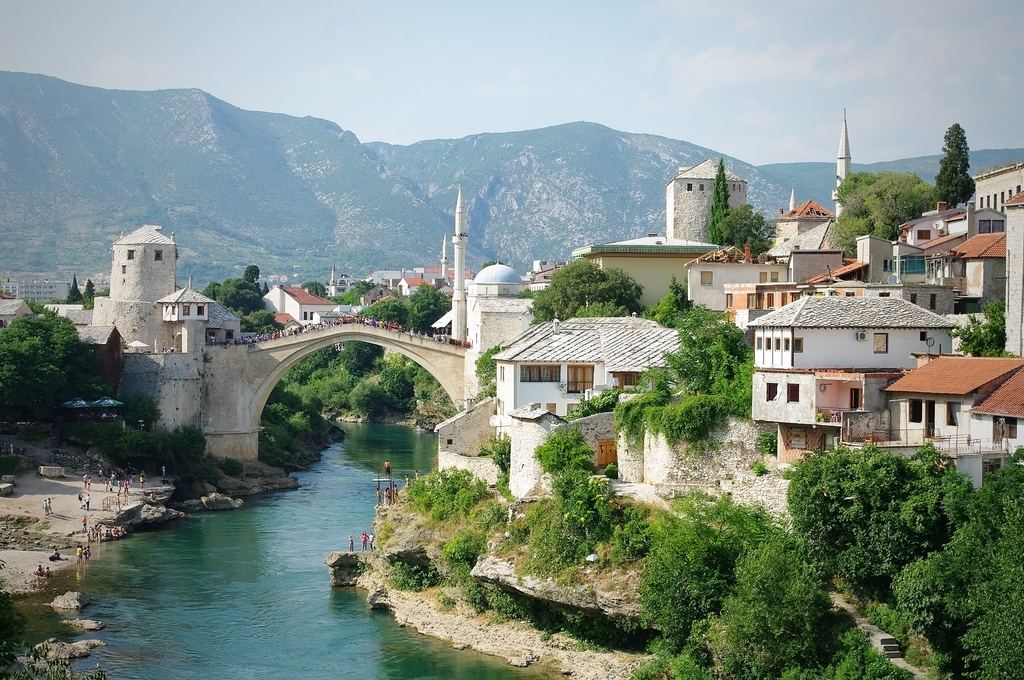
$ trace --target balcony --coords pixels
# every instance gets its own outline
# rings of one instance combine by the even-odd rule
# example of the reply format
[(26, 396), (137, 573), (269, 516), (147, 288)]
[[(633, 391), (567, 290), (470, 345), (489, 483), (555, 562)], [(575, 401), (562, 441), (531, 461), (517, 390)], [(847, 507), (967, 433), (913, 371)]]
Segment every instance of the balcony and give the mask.
[(566, 383), (566, 393), (583, 393), (593, 388), (593, 380), (587, 381), (570, 381)]
[(816, 422), (825, 423), (841, 424), (843, 420), (843, 413), (859, 412), (863, 409), (827, 407), (818, 407), (816, 411)]

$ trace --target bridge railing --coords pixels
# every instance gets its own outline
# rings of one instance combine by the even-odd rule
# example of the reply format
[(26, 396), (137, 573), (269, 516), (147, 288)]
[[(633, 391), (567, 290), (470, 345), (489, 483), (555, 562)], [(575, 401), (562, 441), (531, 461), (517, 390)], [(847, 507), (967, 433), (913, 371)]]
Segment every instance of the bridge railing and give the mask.
[(407, 330), (396, 324), (357, 317), (348, 317), (339, 320), (323, 323), (302, 325), (268, 333), (225, 341), (207, 343), (209, 347), (220, 346), (232, 346), (245, 345), (252, 349), (257, 349), (259, 344), (294, 336), (328, 331), (339, 326), (350, 325), (359, 325), (399, 334), (407, 334), (412, 338), (424, 339), (468, 349), (472, 347), (470, 343), (453, 339), (445, 335), (437, 334), (431, 336), (411, 330)]

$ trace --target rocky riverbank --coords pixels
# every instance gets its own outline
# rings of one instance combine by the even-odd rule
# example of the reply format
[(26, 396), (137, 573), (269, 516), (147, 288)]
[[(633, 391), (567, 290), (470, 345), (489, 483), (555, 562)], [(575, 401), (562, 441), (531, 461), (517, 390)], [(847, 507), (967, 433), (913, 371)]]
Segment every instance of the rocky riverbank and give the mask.
[[(376, 552), (333, 552), (325, 558), (332, 587), (357, 587), (366, 590), (369, 608), (390, 610), (398, 624), (450, 643), (454, 649), (469, 649), (505, 659), (514, 666), (542, 666), (554, 675), (585, 679), (628, 678), (649, 656), (614, 650), (600, 650), (566, 634), (540, 631), (522, 620), (501, 621), (492, 610), (479, 613), (458, 595), (459, 586), (441, 585), (418, 591), (397, 589), (389, 578), (396, 564), (441, 567), (440, 548), (446, 530), (430, 526), (401, 505), (379, 510), (374, 526), (379, 535), (385, 536)], [(595, 575), (588, 583), (560, 586), (551, 580), (518, 573), (513, 561), (495, 554), (484, 554), (471, 572), (474, 581), (534, 600), (541, 606), (594, 617), (636, 618), (640, 608), (635, 596), (636, 575), (617, 573), (613, 579)]]

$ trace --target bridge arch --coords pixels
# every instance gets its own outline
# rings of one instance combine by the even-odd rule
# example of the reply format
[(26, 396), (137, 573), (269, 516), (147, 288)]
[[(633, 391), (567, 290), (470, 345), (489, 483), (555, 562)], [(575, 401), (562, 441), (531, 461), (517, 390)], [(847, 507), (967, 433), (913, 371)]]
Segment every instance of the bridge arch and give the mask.
[(360, 324), (344, 324), (316, 331), (289, 336), (261, 343), (249, 352), (251, 364), (259, 364), (262, 370), (253, 371), (250, 375), (251, 398), (248, 407), (251, 431), (258, 432), (261, 414), (274, 387), (293, 366), (316, 351), (348, 341), (362, 341), (395, 351), (411, 359), (430, 373), (440, 384), (457, 407), (463, 404), (465, 393), (465, 349), (429, 338)]

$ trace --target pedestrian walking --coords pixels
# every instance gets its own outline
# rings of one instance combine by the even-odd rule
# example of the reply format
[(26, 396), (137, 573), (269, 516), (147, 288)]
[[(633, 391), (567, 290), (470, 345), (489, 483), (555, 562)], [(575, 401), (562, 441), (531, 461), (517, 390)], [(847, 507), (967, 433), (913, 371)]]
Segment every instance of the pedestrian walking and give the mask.
[(88, 524), (88, 517), (85, 515), (83, 515), (82, 520), (83, 533), (87, 532)]
[(91, 496), (90, 494), (86, 494), (84, 501), (85, 510), (88, 511), (90, 510)]

